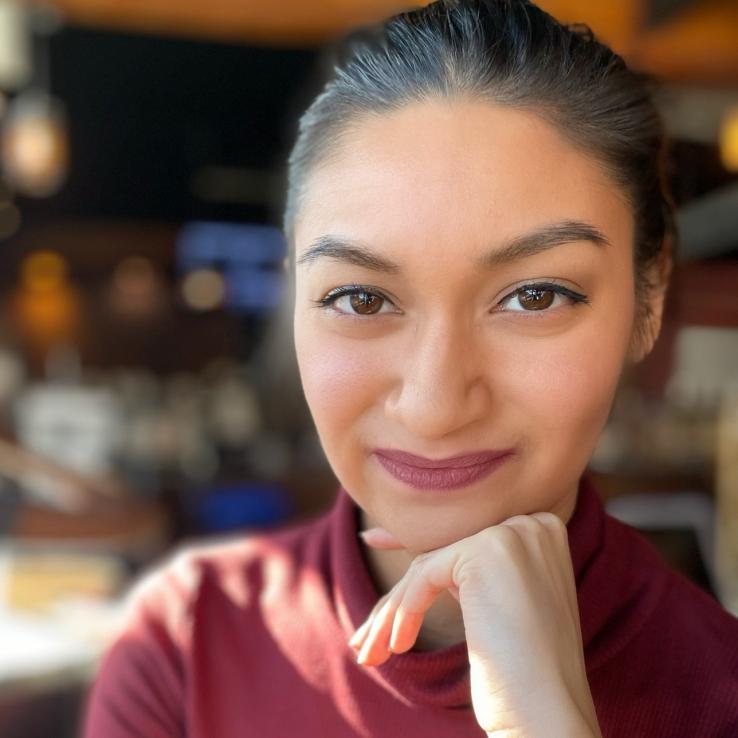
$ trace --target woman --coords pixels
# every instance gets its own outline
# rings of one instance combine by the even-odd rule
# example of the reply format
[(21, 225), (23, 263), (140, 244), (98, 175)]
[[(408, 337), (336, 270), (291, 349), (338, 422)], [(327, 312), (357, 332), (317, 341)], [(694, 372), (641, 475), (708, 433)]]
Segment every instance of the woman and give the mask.
[(133, 590), (124, 630), (106, 657), (90, 699), (86, 736), (383, 736), (463, 737), (738, 736), (738, 622), (713, 600), (667, 566), (642, 536), (606, 515), (584, 469), (605, 423), (623, 370), (647, 356), (658, 336), (675, 232), (672, 206), (664, 185), (662, 127), (643, 82), (584, 27), (564, 27), (526, 0), (445, 0), (397, 16), (351, 37), (331, 79), (303, 116), (290, 162), (284, 229), (290, 244), (296, 351), (302, 386), (326, 456), (341, 485), (330, 513), (285, 530), (184, 550)]

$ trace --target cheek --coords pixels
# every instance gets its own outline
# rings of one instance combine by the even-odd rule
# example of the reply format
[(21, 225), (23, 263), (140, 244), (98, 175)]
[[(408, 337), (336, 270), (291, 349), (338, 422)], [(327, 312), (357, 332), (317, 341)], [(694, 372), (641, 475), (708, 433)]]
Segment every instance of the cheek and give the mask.
[(377, 403), (377, 398), (381, 395), (383, 380), (386, 370), (381, 352), (367, 350), (367, 344), (356, 340), (347, 340), (313, 326), (295, 324), (295, 343), (297, 358), (303, 390), (317, 430), (329, 460), (334, 461), (332, 457), (341, 452), (342, 447), (349, 449), (360, 431), (360, 419), (366, 410)]
[(620, 372), (620, 353), (592, 350), (579, 350), (575, 353), (560, 354), (557, 350), (547, 354), (545, 367), (522, 372), (515, 378), (519, 385), (525, 382), (525, 403), (539, 423), (531, 429), (534, 433), (545, 432), (550, 435), (552, 441), (576, 443), (583, 440), (581, 433), (587, 433), (593, 426), (600, 426), (608, 411)]
[(517, 416), (526, 441), (534, 446), (538, 461), (546, 467), (539, 472), (550, 479), (570, 471), (567, 482), (571, 483), (586, 465), (595, 447), (608, 416), (622, 371), (630, 334), (630, 322), (624, 306), (620, 306), (620, 317), (616, 320), (604, 313), (582, 324), (580, 329), (537, 346), (535, 341), (521, 342), (504, 375), (508, 379), (507, 394), (510, 401), (508, 406)]
[(591, 455), (608, 416), (623, 369), (630, 343), (635, 307), (632, 270), (627, 255), (618, 253), (589, 285), (591, 304), (576, 307), (580, 314), (572, 329), (539, 341), (522, 339), (515, 344), (516, 372), (510, 366), (506, 375), (515, 382), (510, 391), (517, 405), (537, 422), (525, 424), (531, 434), (546, 442), (551, 454), (568, 455), (583, 468)]

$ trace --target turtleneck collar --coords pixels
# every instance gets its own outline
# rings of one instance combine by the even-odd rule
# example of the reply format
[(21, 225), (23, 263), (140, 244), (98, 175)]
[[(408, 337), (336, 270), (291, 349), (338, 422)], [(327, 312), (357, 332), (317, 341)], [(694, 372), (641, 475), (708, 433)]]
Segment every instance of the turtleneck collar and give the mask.
[[(411, 651), (394, 655), (385, 663), (372, 667), (364, 667), (371, 676), (400, 699), (412, 704), (445, 707), (464, 707), (470, 705), (470, 677), (466, 641), (431, 651)], [(370, 576), (358, 536), (359, 508), (343, 486), (339, 486), (335, 503), (330, 515), (330, 563), (336, 612), (347, 639), (367, 617), (381, 595)], [(590, 576), (590, 568), (604, 541), (605, 515), (603, 505), (586, 473), (580, 480), (575, 510), (567, 525), (569, 543), (576, 580), (585, 655), (601, 623), (600, 607), (596, 607), (591, 614), (586, 606), (590, 592), (596, 585), (597, 577)]]

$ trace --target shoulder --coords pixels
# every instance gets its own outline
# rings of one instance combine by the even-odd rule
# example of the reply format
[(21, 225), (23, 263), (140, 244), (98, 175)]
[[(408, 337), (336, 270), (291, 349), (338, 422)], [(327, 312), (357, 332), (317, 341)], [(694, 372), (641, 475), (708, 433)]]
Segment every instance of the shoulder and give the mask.
[(313, 546), (322, 536), (326, 522), (325, 514), (310, 520), (300, 521), (269, 531), (250, 531), (207, 539), (193, 539), (181, 543), (139, 575), (126, 594), (119, 627), (129, 626), (133, 621), (156, 618), (176, 640), (186, 638), (189, 619), (204, 598), (219, 597), (240, 608), (247, 608), (263, 588), (293, 578), (298, 570), (318, 555)]
[(298, 523), (269, 532), (243, 533), (223, 538), (185, 542), (140, 574), (125, 596), (119, 619), (108, 648), (98, 668), (86, 707), (84, 738), (132, 738), (141, 734), (153, 738), (168, 738), (184, 734), (184, 704), (190, 697), (187, 691), (188, 673), (193, 667), (193, 640), (227, 654), (231, 634), (255, 633), (250, 627), (264, 605), (264, 590), (286, 592), (309, 560), (319, 555), (321, 535), (325, 521), (323, 516), (314, 520)]
[(655, 648), (679, 638), (678, 647), (669, 652), (680, 658), (685, 652), (694, 651), (695, 658), (719, 655), (727, 664), (738, 666), (738, 618), (730, 612), (713, 596), (668, 564), (656, 547), (636, 529), (608, 516), (608, 527), (611, 535), (617, 536), (624, 562), (638, 586), (635, 591), (638, 597), (649, 601), (649, 607), (644, 610), (642, 633), (648, 633)]
[(592, 676), (597, 684), (601, 701), (622, 719), (633, 710), (632, 721), (655, 721), (642, 730), (650, 735), (723, 735), (724, 726), (738, 724), (738, 619), (724, 608), (719, 601), (669, 565), (654, 546), (636, 530), (627, 525), (608, 521), (610, 532), (617, 537), (623, 560), (614, 565), (627, 568), (634, 583), (627, 598), (615, 609), (616, 620), (629, 623), (619, 638), (619, 646)]
[(669, 569), (668, 583), (660, 603), (643, 629), (635, 645), (643, 655), (644, 676), (651, 674), (652, 684), (642, 687), (641, 694), (652, 694), (665, 711), (678, 716), (682, 731), (689, 728), (692, 735), (736, 735), (734, 731), (738, 726), (738, 619), (710, 595), (678, 572)]
[(737, 735), (738, 717), (738, 620), (713, 597), (670, 566), (653, 544), (635, 528), (607, 515), (604, 519), (602, 553), (590, 567), (587, 578), (588, 594), (584, 601), (582, 625), (589, 638), (586, 649), (588, 677), (604, 735), (630, 735), (677, 738), (707, 735), (719, 737)]
[(689, 652), (695, 670), (701, 665), (706, 674), (724, 674), (732, 679), (735, 698), (738, 706), (738, 618), (724, 608), (720, 602), (678, 572), (670, 570), (669, 583), (661, 609), (670, 619), (674, 633), (679, 640), (673, 639), (674, 654), (681, 650)]

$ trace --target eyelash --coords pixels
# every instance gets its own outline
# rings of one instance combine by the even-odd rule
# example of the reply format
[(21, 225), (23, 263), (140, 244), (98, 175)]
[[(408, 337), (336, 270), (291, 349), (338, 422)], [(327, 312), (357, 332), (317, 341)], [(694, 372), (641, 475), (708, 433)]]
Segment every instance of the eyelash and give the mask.
[[(587, 296), (569, 289), (561, 285), (550, 282), (535, 282), (522, 285), (503, 298), (500, 302), (502, 303), (523, 293), (527, 290), (549, 291), (570, 298), (573, 302), (573, 306), (577, 304), (588, 304), (590, 300)], [(391, 300), (372, 288), (356, 284), (336, 288), (320, 299), (312, 301), (318, 309), (330, 309), (332, 305), (338, 298), (348, 295), (364, 294), (374, 296), (391, 303)], [(513, 312), (544, 316), (552, 311), (550, 308), (540, 310), (521, 310)], [(346, 313), (335, 310), (339, 315), (350, 318), (367, 319), (379, 314), (362, 315), (353, 313)]]

